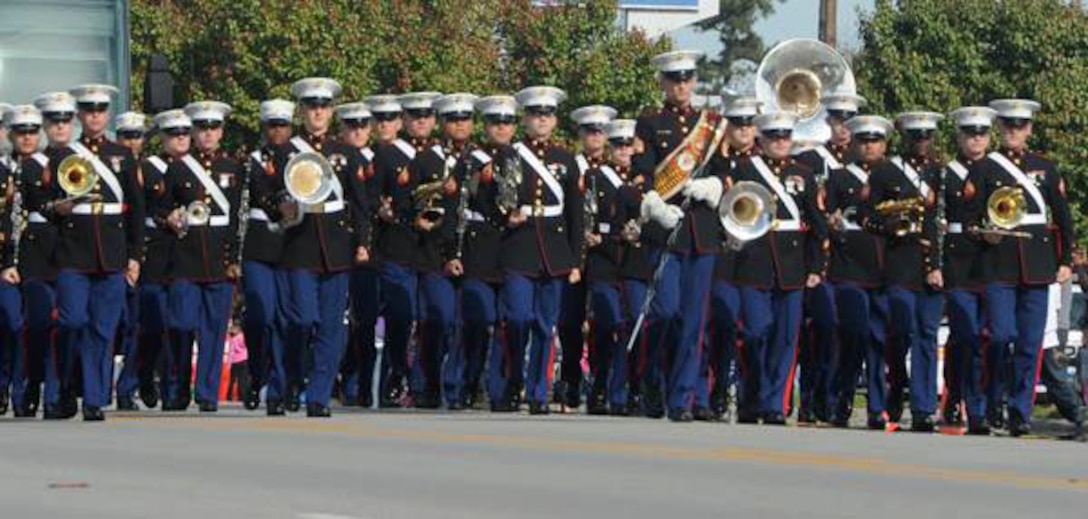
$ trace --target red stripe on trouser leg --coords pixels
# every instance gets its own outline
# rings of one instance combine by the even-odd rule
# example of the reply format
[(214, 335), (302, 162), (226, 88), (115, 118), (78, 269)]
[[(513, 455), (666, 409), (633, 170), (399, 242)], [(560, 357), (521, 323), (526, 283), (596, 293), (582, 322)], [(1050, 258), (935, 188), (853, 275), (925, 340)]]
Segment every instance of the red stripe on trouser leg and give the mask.
[[(799, 351), (798, 342), (800, 331), (800, 322), (798, 328), (793, 345), (793, 357), (786, 382), (786, 386), (783, 399), (783, 415), (788, 417), (791, 413), (792, 407), (792, 393), (794, 385), (794, 379)], [(801, 322), (804, 322), (802, 317)]]
[[(1031, 387), (1032, 395), (1032, 406), (1035, 405), (1037, 394), (1036, 392), (1041, 373), (1043, 355), (1046, 351), (1041, 345), (1037, 354), (1035, 374)], [(1025, 419), (1029, 419), (1031, 417), (1024, 417)]]

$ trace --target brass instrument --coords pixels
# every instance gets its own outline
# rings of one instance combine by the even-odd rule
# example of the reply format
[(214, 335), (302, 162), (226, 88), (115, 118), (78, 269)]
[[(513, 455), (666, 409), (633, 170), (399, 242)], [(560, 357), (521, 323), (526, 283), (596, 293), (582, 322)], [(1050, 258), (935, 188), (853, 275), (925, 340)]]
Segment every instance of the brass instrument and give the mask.
[(57, 170), (58, 184), (71, 200), (90, 196), (92, 191), (99, 181), (98, 175), (90, 161), (74, 153), (62, 160)]
[(1026, 215), (1027, 209), (1026, 200), (1022, 190), (1018, 187), (1006, 186), (997, 189), (988, 197), (986, 206), (988, 221), (984, 227), (972, 229), (974, 233), (997, 237), (1007, 237), (1032, 238), (1031, 232), (1013, 230), (1020, 225)]
[(424, 219), (433, 222), (436, 226), (440, 224), (445, 213), (445, 208), (441, 205), (443, 200), (446, 180), (437, 180), (429, 183), (422, 184), (413, 189), (412, 194), (412, 198), (416, 209)]
[(806, 39), (793, 39), (778, 44), (767, 53), (761, 62), (755, 77), (755, 90), (757, 99), (763, 103), (763, 110), (767, 113), (782, 111), (796, 114), (800, 118), (793, 132), (793, 139), (796, 145), (802, 148), (824, 143), (831, 138), (831, 130), (826, 121), (826, 112), (821, 101), (824, 96), (832, 94), (856, 94), (856, 83), (848, 63), (835, 49), (819, 41)]
[[(325, 156), (315, 152), (302, 152), (293, 156), (284, 169), (284, 181), (287, 194), (299, 205), (315, 205), (323, 203), (331, 195), (334, 181), (335, 174), (331, 165)], [(285, 230), (301, 223), (304, 217), (304, 209), (300, 207), (293, 219), (279, 222), (279, 230)]]
[(211, 218), (211, 209), (206, 203), (201, 200), (196, 200), (191, 202), (185, 207), (182, 217), (182, 227), (177, 231), (178, 239), (182, 239), (187, 235), (188, 231), (191, 226), (202, 226), (207, 225)]
[(751, 181), (740, 181), (735, 184), (724, 194), (719, 206), (719, 217), (722, 225), (728, 236), (728, 247), (733, 250), (739, 250), (747, 243), (765, 235), (775, 227), (777, 208), (775, 200), (770, 190), (760, 183)]
[(884, 221), (886, 229), (890, 229), (892, 234), (896, 237), (901, 237), (909, 235), (922, 233), (925, 208), (925, 200), (919, 197), (896, 200), (887, 200), (876, 205), (875, 211)]

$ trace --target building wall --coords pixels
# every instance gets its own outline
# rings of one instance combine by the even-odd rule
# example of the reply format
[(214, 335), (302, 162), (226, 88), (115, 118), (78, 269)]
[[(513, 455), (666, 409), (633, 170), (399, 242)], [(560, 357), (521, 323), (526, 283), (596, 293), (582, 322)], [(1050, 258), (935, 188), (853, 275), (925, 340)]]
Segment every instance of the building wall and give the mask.
[(622, 26), (627, 30), (638, 28), (643, 30), (651, 37), (655, 38), (674, 30), (705, 18), (717, 15), (719, 11), (719, 2), (715, 0), (620, 0), (620, 17)]

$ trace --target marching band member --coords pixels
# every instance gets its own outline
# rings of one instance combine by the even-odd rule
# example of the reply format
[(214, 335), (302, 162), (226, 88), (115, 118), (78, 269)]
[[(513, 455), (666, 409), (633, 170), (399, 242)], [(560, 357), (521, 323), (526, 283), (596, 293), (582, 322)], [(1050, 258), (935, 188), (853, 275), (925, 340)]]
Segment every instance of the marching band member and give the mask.
[[(260, 389), (268, 384), (272, 373), (274, 352), (283, 352), (284, 319), (282, 306), (287, 298), (279, 289), (283, 282), (276, 282), (282, 275), (277, 266), (283, 251), (283, 232), (262, 207), (259, 186), (265, 176), (274, 176), (283, 153), (298, 152), (290, 143), (295, 103), (284, 99), (270, 99), (261, 102), (259, 109), (263, 140), (262, 146), (250, 154), (244, 180), (249, 186), (248, 214), (239, 214), (239, 218), (248, 218), (242, 245), (242, 288), (245, 308), (243, 328), (247, 349), (248, 386), (243, 398), (244, 406), (252, 411), (260, 406)], [(282, 410), (265, 408), (274, 415)], [(279, 401), (282, 406), (283, 396), (279, 396)]]
[[(713, 285), (711, 292), (711, 344), (704, 350), (700, 367), (700, 381), (696, 390), (696, 405), (693, 415), (696, 420), (719, 420), (727, 417), (729, 404), (730, 379), (733, 361), (737, 354), (737, 336), (741, 308), (740, 293), (735, 283), (735, 251), (726, 249), (716, 258)], [(722, 115), (728, 122), (723, 149), (727, 149), (727, 155), (716, 154), (711, 163), (718, 175), (725, 176), (740, 167), (745, 167), (759, 151), (756, 145), (756, 133), (754, 121), (762, 103), (750, 96), (732, 96), (725, 99)], [(755, 423), (758, 419), (758, 410), (741, 409), (737, 416), (742, 423)], [(738, 363), (738, 380), (743, 378), (743, 363)]]
[[(125, 359), (116, 384), (117, 410), (138, 410), (132, 398), (139, 386), (139, 335), (140, 308), (139, 285), (126, 287), (126, 304), (116, 340), (120, 347), (119, 351)], [(139, 169), (142, 165), (143, 157), (142, 153), (145, 143), (145, 135), (147, 131), (147, 117), (141, 113), (130, 111), (117, 115), (114, 123), (118, 144), (127, 148), (131, 151)], [(142, 169), (137, 175), (143, 176)]]
[[(349, 406), (356, 405), (366, 408), (373, 406), (372, 380), (376, 357), (374, 342), (375, 327), (380, 303), (378, 288), (379, 277), (373, 261), (356, 266), (352, 271), (349, 285), (350, 337), (341, 376), (341, 390), (343, 394), (343, 404)], [(335, 109), (340, 122), (340, 141), (358, 150), (360, 163), (365, 170), (366, 180), (373, 176), (373, 165), (374, 153), (370, 146), (372, 126), (372, 113), (368, 105), (362, 101), (338, 105)], [(367, 213), (356, 217), (373, 219), (374, 215), (368, 207)]]
[[(1001, 138), (1001, 150), (987, 154), (989, 160), (976, 163), (970, 170), (965, 195), (971, 202), (971, 222), (980, 228), (986, 242), (981, 253), (982, 274), (986, 284), (985, 298), (991, 347), (1003, 352), (1011, 346), (1012, 376), (1008, 383), (1008, 430), (1014, 437), (1029, 433), (1039, 361), (1047, 312), (1047, 288), (1053, 282), (1063, 282), (1071, 277), (1071, 253), (1074, 234), (1064, 180), (1052, 162), (1029, 150), (1027, 143), (1032, 134), (1034, 114), (1042, 108), (1035, 100), (1003, 99), (989, 103), (997, 113)], [(1030, 233), (1031, 237), (1002, 236), (988, 231), (984, 225), (1010, 227), (1018, 232)], [(993, 209), (994, 216), (1011, 221), (990, 221), (986, 209)], [(1023, 214), (1016, 214), (1016, 209), (1023, 207)]]
[[(837, 327), (834, 288), (826, 278), (816, 287), (807, 289), (804, 306), (805, 317), (800, 341), (799, 364), (800, 405), (798, 415), (798, 423), (829, 422), (833, 411), (827, 405), (833, 386), (837, 345)], [(823, 190), (832, 171), (844, 169), (845, 165), (853, 160), (851, 153), (851, 134), (845, 123), (867, 104), (864, 98), (851, 94), (833, 94), (821, 98), (827, 113), (826, 121), (831, 131), (831, 140), (827, 143), (818, 145), (797, 155), (797, 160), (814, 171), (819, 188)], [(831, 243), (827, 242), (821, 246), (828, 249)]]
[(813, 172), (790, 157), (793, 145), (792, 134), (797, 118), (789, 113), (770, 113), (755, 117), (761, 153), (732, 169), (729, 179), (732, 189), (738, 188), (738, 182), (755, 182), (768, 188), (777, 202), (773, 226), (765, 235), (742, 245), (736, 253), (735, 277), (740, 293), (745, 355), (743, 393), (740, 402), (748, 414), (758, 413), (764, 424), (784, 425), (792, 404), (793, 375), (796, 364), (798, 335), (801, 325), (804, 289), (818, 286), (826, 266), (826, 254), (822, 246), (827, 232)]
[(37, 349), (31, 351), (26, 347), (24, 333), (23, 298), (20, 292), (21, 267), (18, 249), (22, 239), (22, 225), (15, 220), (22, 220), (24, 179), (40, 178), (42, 169), (48, 165), (48, 159), (38, 152), (42, 114), (34, 105), (21, 105), (10, 108), (3, 116), (3, 125), (7, 128), (12, 147), (12, 155), (0, 165), (0, 243), (3, 267), (0, 271), (0, 356), (4, 363), (4, 378), (0, 383), (0, 414), (5, 414), (8, 406), (8, 389), (10, 384), (11, 406), (16, 417), (30, 417), (35, 415), (41, 395), (37, 388), (42, 378), (31, 375), (32, 360), (41, 358), (43, 352)]
[[(937, 408), (937, 332), (943, 312), (943, 281), (939, 263), (936, 214), (937, 185), (941, 166), (934, 156), (932, 141), (942, 115), (930, 112), (906, 112), (897, 116), (896, 123), (903, 139), (904, 154), (890, 159), (891, 168), (876, 168), (869, 180), (869, 204), (875, 208), (875, 214), (870, 215), (869, 223), (875, 231), (884, 234), (884, 281), (888, 297), (890, 325), (888, 329), (885, 360), (888, 368), (888, 391), (885, 405), (889, 422), (895, 424), (901, 419), (903, 392), (909, 382), (912, 430), (916, 432), (932, 432), (936, 426), (933, 416)], [(881, 205), (905, 204), (905, 209), (882, 214)], [(911, 359), (909, 381), (906, 365), (907, 354)]]
[(95, 180), (89, 192), (97, 196), (96, 201), (82, 201), (73, 205), (70, 214), (63, 215), (58, 222), (60, 230), (56, 250), (58, 307), (59, 349), (79, 354), (83, 379), (83, 420), (88, 421), (103, 421), (105, 416), (101, 409), (109, 403), (113, 362), (110, 345), (115, 335), (125, 305), (125, 285), (135, 285), (139, 278), (144, 244), (144, 210), (142, 182), (130, 151), (106, 138), (110, 101), (119, 92), (114, 86), (90, 84), (78, 87), (70, 91), (77, 101), (78, 113), (83, 132), (79, 140), (51, 160), (51, 174), (72, 176), (66, 171), (58, 171), (64, 159), (73, 154), (90, 165), (94, 173), (76, 181)]
[[(519, 91), (515, 97), (523, 112), (522, 125), (524, 136), (522, 141), (514, 143), (498, 163), (506, 175), (510, 167), (522, 171), (517, 198), (519, 206), (507, 215), (507, 229), (500, 249), (507, 252), (499, 259), (506, 276), (502, 291), (501, 315), (505, 318), (506, 368), (506, 390), (501, 394), (510, 395), (511, 388), (519, 388), (524, 380), (530, 415), (548, 414), (547, 396), (552, 370), (553, 331), (559, 314), (563, 282), (580, 283), (581, 273), (578, 264), (584, 239), (582, 193), (578, 185), (577, 168), (573, 155), (551, 139), (557, 122), (556, 110), (567, 95), (561, 89), (547, 86), (534, 86)], [(525, 348), (528, 348), (528, 366), (524, 368)]]
[[(554, 398), (565, 408), (576, 410), (581, 404), (583, 380), (582, 362), (585, 344), (584, 326), (586, 322), (586, 310), (587, 286), (583, 283), (564, 285), (558, 327), (558, 335), (562, 351), (561, 376)], [(589, 173), (606, 163), (607, 139), (603, 127), (617, 115), (616, 109), (602, 105), (592, 105), (579, 108), (570, 113), (570, 118), (578, 126), (578, 138), (581, 151), (575, 155), (580, 184), (585, 189), (588, 185), (585, 180)]]
[(884, 429), (886, 425), (884, 360), (885, 324), (887, 317), (887, 301), (883, 289), (883, 237), (864, 228), (869, 192), (869, 181), (875, 169), (892, 167), (885, 159), (887, 140), (892, 131), (893, 124), (882, 116), (854, 116), (845, 123), (851, 133), (855, 159), (842, 170), (832, 170), (825, 188), (827, 213), (831, 230), (831, 252), (828, 276), (835, 288), (835, 299), (838, 309), (840, 360), (833, 383), (835, 389), (827, 404), (832, 414), (832, 424), (838, 427), (848, 427), (853, 408), (854, 395), (862, 364), (866, 365), (868, 385), (868, 426), (872, 429)]
[[(685, 181), (682, 195), (665, 200), (660, 192), (650, 189), (642, 201), (642, 214), (651, 221), (643, 228), (645, 243), (652, 249), (651, 258), (655, 264), (662, 254), (666, 256), (664, 273), (658, 284), (649, 319), (649, 349), (645, 361), (650, 367), (646, 374), (643, 393), (647, 416), (661, 418), (666, 404), (670, 420), (683, 422), (693, 420), (692, 408), (700, 363), (699, 344), (706, 325), (706, 311), (715, 261), (720, 245), (720, 230), (716, 210), (723, 188), (721, 179), (709, 176)], [(686, 148), (707, 129), (716, 133), (721, 118), (715, 113), (694, 108), (690, 103), (696, 82), (696, 62), (701, 53), (690, 51), (675, 51), (656, 56), (652, 61), (659, 71), (660, 83), (665, 93), (665, 107), (639, 117), (636, 133), (643, 151), (634, 160), (635, 172), (652, 180), (659, 165), (675, 160), (678, 167), (690, 175), (707, 157), (697, 157), (690, 149), (671, 157), (678, 147)], [(662, 380), (658, 370), (662, 353), (658, 348), (663, 348), (668, 357), (668, 376)], [(679, 225), (678, 236), (673, 245), (668, 248), (668, 237)], [(664, 381), (668, 398), (662, 403), (661, 390)], [(691, 210), (685, 213), (681, 205), (691, 205)]]
[(951, 409), (958, 408), (960, 399), (955, 395), (962, 395), (966, 410), (969, 434), (987, 435), (991, 431), (986, 421), (986, 382), (984, 352), (981, 336), (982, 320), (982, 288), (980, 257), (981, 242), (966, 229), (969, 206), (966, 189), (970, 169), (978, 162), (986, 161), (992, 124), (997, 112), (989, 107), (974, 106), (957, 109), (949, 115), (956, 122), (957, 158), (947, 164), (941, 189), (945, 203), (946, 236), (944, 242), (942, 269), (942, 278), (946, 292), (951, 347), (946, 345), (945, 359), (952, 364), (953, 375), (946, 380)]
[(163, 409), (171, 411), (186, 410), (190, 401), (192, 349), (195, 341), (198, 350), (195, 377), (195, 399), (201, 412), (217, 412), (222, 363), (222, 352), (231, 313), (233, 282), (241, 274), (237, 262), (237, 216), (242, 178), (241, 166), (221, 149), (224, 125), (231, 111), (231, 106), (215, 101), (199, 101), (187, 105), (184, 112), (192, 122), (195, 152), (182, 156), (168, 165), (164, 193), (156, 203), (157, 217), (163, 218), (176, 235), (169, 268), (171, 280), (168, 297), (171, 366), (167, 370), (168, 383)]

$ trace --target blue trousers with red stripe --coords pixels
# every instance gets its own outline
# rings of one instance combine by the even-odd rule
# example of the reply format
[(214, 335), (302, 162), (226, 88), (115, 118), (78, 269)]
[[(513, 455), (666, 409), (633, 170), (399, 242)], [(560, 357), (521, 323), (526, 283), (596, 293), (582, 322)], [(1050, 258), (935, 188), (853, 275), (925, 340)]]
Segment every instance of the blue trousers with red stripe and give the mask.
[[(627, 404), (631, 392), (638, 392), (649, 364), (661, 365), (659, 359), (654, 359), (651, 363), (646, 360), (649, 342), (645, 322), (639, 338), (629, 351), (625, 352), (626, 356), (626, 380), (613, 375), (613, 385), (610, 389), (610, 403), (614, 406)], [(625, 346), (629, 342), (630, 334), (634, 332), (634, 326), (646, 297), (648, 289), (648, 282), (636, 279), (625, 279), (622, 283), (622, 297), (625, 319), (621, 343)]]
[(788, 414), (791, 406), (790, 400), (797, 355), (797, 343), (802, 316), (803, 290), (770, 290), (741, 286), (740, 290), (744, 343), (744, 378), (741, 405), (747, 412)]
[[(1033, 286), (989, 284), (986, 288), (986, 307), (991, 338), (991, 348), (1005, 349), (1012, 344), (1012, 376), (1007, 385), (1009, 414), (1025, 422), (1030, 421), (1039, 369), (1040, 357), (1048, 309), (1048, 285)], [(1002, 365), (993, 366), (991, 373), (1000, 372)]]
[(267, 384), (271, 376), (274, 352), (283, 350), (284, 317), (282, 306), (284, 298), (279, 294), (279, 286), (277, 282), (278, 270), (273, 264), (257, 261), (244, 261), (242, 266), (243, 272), (242, 286), (245, 304), (245, 313), (243, 324), (247, 349), (247, 364), (250, 387), (260, 388)]
[(700, 380), (696, 390), (696, 407), (708, 408), (711, 404), (710, 399), (711, 394), (728, 395), (732, 373), (733, 362), (736, 356), (736, 342), (741, 303), (740, 292), (736, 286), (722, 279), (715, 279), (711, 290), (710, 339), (700, 362)]
[(709, 295), (716, 256), (690, 251), (686, 254), (669, 253), (651, 308), (650, 338), (652, 347), (663, 348), (668, 358), (669, 371), (666, 383), (668, 408), (672, 412), (691, 409), (694, 403), (695, 390), (698, 380), (701, 351), (708, 313)]
[(462, 340), (466, 361), (462, 397), (467, 393), (478, 391), (486, 359), (490, 358), (487, 388), (488, 396), (494, 401), (500, 396), (503, 389), (502, 348), (497, 347), (494, 331), (497, 320), (497, 292), (493, 285), (482, 280), (469, 278), (464, 280), (461, 291), (462, 319)]
[(103, 408), (109, 404), (112, 385), (112, 374), (113, 362), (111, 346), (123, 311), (126, 284), (124, 274), (120, 272), (101, 274), (87, 274), (68, 269), (59, 271), (57, 283), (58, 301), (58, 318), (60, 349), (79, 353), (83, 380), (83, 402), (85, 407)]
[[(506, 373), (503, 395), (509, 387), (519, 388), (524, 380), (527, 398), (530, 403), (546, 404), (553, 359), (554, 328), (559, 315), (562, 290), (565, 280), (561, 278), (546, 277), (532, 278), (516, 273), (508, 273), (502, 291), (502, 313), (506, 320), (506, 355), (505, 359)], [(526, 370), (524, 365), (527, 347), (529, 360)]]
[(349, 273), (345, 272), (323, 274), (301, 269), (287, 271), (289, 296), (286, 341), (288, 345), (295, 345), (310, 353), (311, 360), (305, 393), (307, 404), (329, 405), (335, 380), (339, 370), (347, 339), (347, 326), (345, 320), (348, 298)]
[(57, 314), (57, 296), (55, 283), (43, 280), (24, 280), (23, 285), (24, 302), (26, 310), (26, 345), (31, 356), (41, 357), (43, 364), (43, 404), (51, 406), (59, 404), (62, 391), (66, 392), (71, 390), (71, 378), (74, 357), (71, 351), (63, 350), (56, 336)]
[(626, 380), (626, 342), (620, 342), (619, 332), (624, 323), (619, 289), (614, 283), (596, 281), (589, 284), (589, 294), (593, 317), (592, 328), (593, 340), (589, 360), (590, 368), (593, 378), (593, 392), (605, 395), (613, 405), (626, 405), (626, 396), (612, 393), (617, 385), (615, 379)]
[(0, 282), (0, 357), (4, 365), (0, 372), (0, 387), (6, 388), (11, 384), (11, 397), (14, 405), (21, 405), (29, 379), (27, 365), (28, 357), (22, 337), (24, 323), (22, 305), (22, 296), (18, 286)]
[(191, 379), (191, 362), (193, 345), (197, 346), (197, 360), (195, 382), (195, 398), (198, 403), (217, 404), (222, 370), (224, 345), (231, 312), (233, 285), (227, 282), (198, 283), (187, 279), (175, 279), (169, 288), (170, 328), (172, 369), (168, 371), (167, 399), (188, 402)]
[(118, 398), (131, 398), (136, 391), (139, 381), (139, 339), (141, 302), (139, 286), (126, 286), (126, 302), (116, 340), (120, 345), (124, 361), (117, 380), (115, 391)]
[(805, 289), (804, 317), (800, 340), (799, 363), (800, 407), (812, 411), (818, 419), (828, 420), (831, 412), (827, 405), (830, 394), (833, 390), (833, 381), (839, 355), (834, 287), (830, 282), (825, 281), (814, 287)]
[(892, 286), (888, 291), (890, 322), (888, 333), (887, 355), (889, 386), (885, 407), (890, 411), (899, 411), (902, 407), (903, 391), (908, 382), (906, 359), (908, 352), (911, 360), (909, 380), (912, 416), (919, 418), (933, 414), (938, 406), (937, 387), (937, 332), (944, 309), (942, 293), (927, 289), (913, 290)]
[[(951, 359), (955, 373), (952, 383), (959, 384), (959, 388), (949, 387), (949, 395), (962, 394), (968, 416), (980, 419), (986, 417), (985, 366), (981, 337), (981, 297), (978, 292), (959, 289), (952, 289), (947, 292), (949, 327), (952, 357), (946, 351), (946, 359)], [(949, 405), (955, 406), (959, 403), (952, 401)]]
[(425, 392), (436, 396), (441, 392), (448, 405), (460, 400), (464, 379), (465, 358), (461, 340), (457, 340), (457, 291), (453, 279), (437, 273), (428, 272), (422, 275), (421, 281), (422, 303), (422, 319), (423, 327), (421, 355), (425, 384)]
[(409, 375), (408, 356), (408, 347), (413, 325), (417, 317), (418, 293), (418, 274), (410, 267), (386, 261), (380, 268), (381, 283), (380, 288), (382, 307), (382, 314), (385, 319), (385, 337), (382, 355), (380, 388), (383, 397), (399, 390), (404, 387)]
[(863, 364), (865, 365), (868, 391), (868, 412), (881, 414), (885, 409), (886, 393), (884, 351), (888, 310), (886, 294), (881, 289), (865, 288), (849, 282), (835, 284), (840, 338), (840, 362), (835, 378), (835, 390), (829, 406), (836, 418), (848, 418), (853, 405), (854, 396)]
[(349, 285), (350, 337), (341, 375), (342, 391), (347, 399), (362, 398), (366, 395), (372, 395), (374, 371), (377, 359), (376, 336), (376, 324), (381, 311), (380, 274), (376, 268), (357, 268), (352, 271)]

